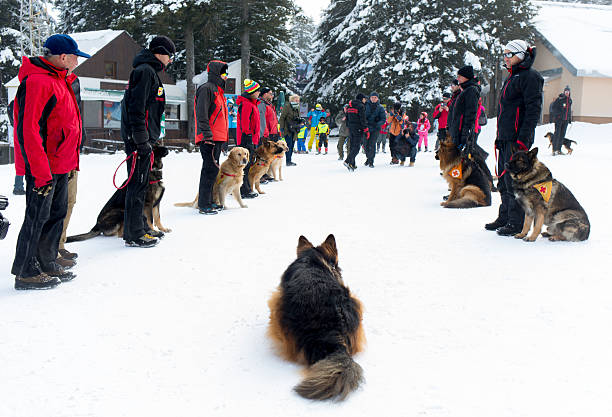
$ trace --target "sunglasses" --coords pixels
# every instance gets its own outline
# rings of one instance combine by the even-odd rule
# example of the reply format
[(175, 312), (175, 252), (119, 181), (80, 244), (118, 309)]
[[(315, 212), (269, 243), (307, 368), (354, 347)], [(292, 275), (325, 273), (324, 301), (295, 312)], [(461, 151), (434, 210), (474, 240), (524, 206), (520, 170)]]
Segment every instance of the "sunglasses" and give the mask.
[(509, 52), (507, 53), (503, 53), (503, 57), (511, 59), (509, 58), (511, 58), (516, 55), (520, 53), (521, 52)]

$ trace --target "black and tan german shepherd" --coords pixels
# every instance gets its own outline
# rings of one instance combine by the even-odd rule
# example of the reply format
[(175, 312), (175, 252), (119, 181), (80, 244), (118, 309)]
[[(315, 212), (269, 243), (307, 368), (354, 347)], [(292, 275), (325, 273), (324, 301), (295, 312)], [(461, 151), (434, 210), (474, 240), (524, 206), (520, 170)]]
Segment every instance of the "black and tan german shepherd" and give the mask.
[[(577, 142), (573, 140), (567, 138), (563, 138), (562, 142), (563, 148), (564, 146), (570, 156), (573, 152), (573, 150), (571, 147), (572, 143), (577, 144)], [(549, 144), (548, 148), (552, 147), (552, 144), (554, 135), (552, 132), (548, 132), (543, 136), (549, 140)]]
[[(537, 159), (538, 147), (528, 151), (521, 151), (514, 154), (509, 162), (505, 164), (505, 168), (513, 180), (513, 186), (517, 199), (525, 211), (524, 225), (522, 231), (514, 237), (531, 242), (536, 240), (544, 225), (548, 226), (547, 231), (541, 234), (552, 241), (583, 241), (589, 238), (590, 230), (590, 224), (586, 212), (568, 188), (558, 181), (554, 179), (549, 169)], [(533, 222), (533, 229), (531, 236), (527, 236)]]
[(363, 372), (361, 366), (352, 360), (352, 356), (361, 351), (366, 341), (362, 325), (362, 306), (360, 301), (352, 295), (343, 282), (338, 262), (338, 255), (334, 235), (329, 235), (323, 244), (315, 248), (303, 235), (298, 239), (297, 258), (287, 269), (282, 276), (280, 285), (269, 301), (270, 319), (268, 334), (273, 341), (280, 355), (287, 360), (306, 365), (305, 379), (293, 389), (304, 398), (320, 400), (343, 400), (363, 382)]
[[(67, 237), (67, 243), (87, 240), (100, 235), (122, 237), (123, 233), (124, 216), (125, 208), (125, 200), (127, 188), (125, 187), (116, 191), (107, 202), (98, 215), (96, 225), (87, 233)], [(152, 230), (154, 225), (161, 231), (165, 233), (172, 231), (164, 227), (161, 223), (159, 206), (165, 190), (162, 180), (163, 158), (168, 155), (168, 149), (163, 146), (153, 146), (154, 161), (153, 166), (150, 172), (149, 179), (150, 183), (147, 189), (145, 198), (144, 213), (147, 219), (148, 227)], [(124, 180), (122, 187), (126, 184)]]
[(450, 189), (450, 193), (447, 201), (441, 202), (440, 205), (447, 208), (471, 208), (489, 206), (491, 205), (491, 184), (487, 176), (478, 165), (475, 161), (463, 156), (449, 136), (446, 139), (440, 142), (440, 146), (434, 158), (440, 161), (440, 169), (444, 178), (448, 182)]

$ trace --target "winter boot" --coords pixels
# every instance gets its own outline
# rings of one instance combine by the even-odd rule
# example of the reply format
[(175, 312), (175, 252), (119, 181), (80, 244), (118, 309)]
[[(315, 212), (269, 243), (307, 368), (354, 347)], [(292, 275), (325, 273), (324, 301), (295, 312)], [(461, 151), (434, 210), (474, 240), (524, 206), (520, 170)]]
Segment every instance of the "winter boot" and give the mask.
[(507, 220), (506, 218), (498, 217), (497, 219), (490, 223), (485, 224), (485, 229), (490, 231), (494, 231), (506, 225), (507, 224)]
[(402, 166), (404, 166), (405, 162), (406, 161), (401, 161), (399, 165)]
[(385, 144), (383, 144), (382, 147), (382, 152), (385, 153), (386, 153), (385, 146)]
[(328, 154), (328, 148), (325, 148), (325, 154)]
[(390, 163), (392, 165), (398, 164), (398, 162), (399, 162), (397, 158), (393, 157)]
[(427, 145), (425, 148), (425, 152), (429, 152), (428, 149)]
[(418, 147), (418, 148), (417, 152), (421, 152), (421, 147)]
[(58, 278), (62, 282), (67, 282), (72, 280), (77, 276), (71, 272), (66, 271), (65, 269), (56, 262), (52, 262), (47, 269), (48, 270), (42, 271), (50, 277), (54, 277)]
[(162, 239), (165, 235), (162, 231), (160, 231), (149, 229), (148, 231), (147, 229), (147, 234), (158, 239)]
[(207, 206), (202, 208), (199, 208), (199, 212), (200, 214), (209, 215), (214, 215), (218, 214), (218, 211), (213, 208), (212, 205)]
[(497, 234), (501, 236), (513, 236), (521, 232), (522, 230), (522, 225), (514, 224), (508, 224), (502, 227), (501, 227), (496, 230)]
[(141, 237), (137, 239), (129, 241), (126, 240), (125, 245), (129, 247), (134, 247), (147, 248), (156, 246), (159, 242), (159, 239), (156, 238), (147, 234), (146, 234)]
[(410, 162), (409, 165), (409, 167), (414, 167), (415, 162), (414, 164), (414, 162)]
[(55, 287), (61, 283), (61, 280), (57, 277), (51, 277), (44, 273), (31, 277), (15, 277), (15, 284), (14, 288), (17, 290), (40, 290), (51, 289)]
[(60, 256), (59, 255), (55, 262), (57, 263), (66, 270), (67, 270), (75, 266), (77, 262), (74, 260), (67, 259)]

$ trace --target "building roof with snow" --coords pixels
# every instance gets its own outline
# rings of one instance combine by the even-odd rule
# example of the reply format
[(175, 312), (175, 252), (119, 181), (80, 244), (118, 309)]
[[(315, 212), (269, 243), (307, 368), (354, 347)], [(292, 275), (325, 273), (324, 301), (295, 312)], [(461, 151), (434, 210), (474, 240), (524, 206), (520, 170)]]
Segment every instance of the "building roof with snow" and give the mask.
[[(71, 33), (69, 34), (78, 44), (80, 50), (88, 54), (92, 57), (117, 37), (125, 31), (121, 30), (114, 30), (106, 29), (108, 30), (91, 31), (87, 32)], [(78, 61), (80, 66), (88, 58), (86, 58), (79, 57)]]
[(612, 55), (605, 52), (605, 48), (612, 43), (612, 6), (575, 3), (566, 3), (546, 1), (536, 1), (535, 3), (540, 9), (534, 21), (537, 34), (547, 48), (551, 50), (555, 56), (575, 77), (597, 77), (612, 78)]

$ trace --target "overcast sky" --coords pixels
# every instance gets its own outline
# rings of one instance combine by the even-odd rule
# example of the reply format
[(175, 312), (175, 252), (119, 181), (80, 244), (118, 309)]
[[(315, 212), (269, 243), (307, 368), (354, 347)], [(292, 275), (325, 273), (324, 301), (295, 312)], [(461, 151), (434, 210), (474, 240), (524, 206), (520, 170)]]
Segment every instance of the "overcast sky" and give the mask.
[(304, 10), (305, 14), (311, 17), (315, 20), (315, 23), (319, 23), (320, 19), (320, 15), (322, 11), (327, 7), (331, 0), (296, 0), (297, 5), (301, 6)]

